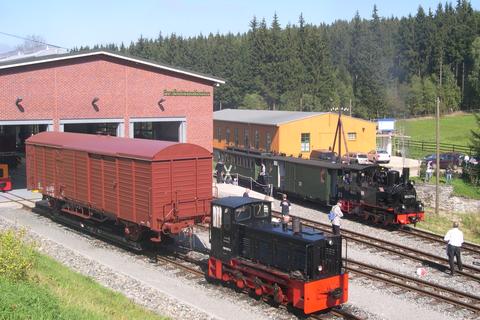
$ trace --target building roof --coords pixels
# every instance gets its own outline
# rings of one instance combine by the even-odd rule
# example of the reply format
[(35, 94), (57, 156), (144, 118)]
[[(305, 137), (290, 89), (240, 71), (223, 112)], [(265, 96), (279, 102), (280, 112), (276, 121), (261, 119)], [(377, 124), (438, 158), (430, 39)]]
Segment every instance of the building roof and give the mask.
[(211, 153), (207, 150), (197, 145), (186, 143), (141, 139), (136, 139), (116, 137), (109, 136), (62, 132), (41, 132), (25, 140), (27, 145), (38, 145), (64, 149), (82, 151), (94, 154), (151, 161), (179, 159), (186, 159), (211, 157)]
[(285, 111), (257, 110), (233, 109), (224, 109), (213, 113), (213, 119), (219, 121), (237, 122), (242, 123), (273, 125), (277, 126), (286, 123), (298, 120), (301, 120), (320, 115), (329, 114), (325, 112), (307, 112)]
[(168, 71), (193, 77), (209, 81), (215, 84), (224, 84), (225, 80), (208, 75), (176, 67), (137, 57), (132, 56), (117, 52), (113, 52), (105, 50), (97, 50), (93, 51), (89, 51), (72, 53), (57, 55), (52, 55), (37, 57), (32, 57), (12, 61), (0, 62), (0, 70), (9, 69), (24, 66), (35, 65), (58, 61), (63, 61), (76, 59), (85, 57), (98, 56), (105, 56), (140, 64), (141, 65), (149, 66), (158, 69)]

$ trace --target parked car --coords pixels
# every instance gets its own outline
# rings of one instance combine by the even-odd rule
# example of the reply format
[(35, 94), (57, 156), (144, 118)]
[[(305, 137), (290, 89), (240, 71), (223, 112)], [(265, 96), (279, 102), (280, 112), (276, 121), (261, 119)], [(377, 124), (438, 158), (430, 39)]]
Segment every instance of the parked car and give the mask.
[[(449, 152), (447, 153), (442, 153), (441, 152), (439, 161), (440, 163), (440, 169), (445, 169), (450, 165), (455, 169), (459, 166), (461, 166), (463, 162), (464, 156), (463, 154), (455, 152)], [(424, 157), (423, 162), (425, 165), (429, 162), (431, 161), (433, 166), (437, 165), (436, 164), (436, 154), (431, 154)]]
[(342, 158), (342, 162), (345, 163), (349, 163), (354, 164), (352, 163), (364, 164), (368, 164), (369, 162), (368, 158), (366, 153), (354, 152), (348, 152), (350, 153), (344, 155)]
[(372, 150), (367, 154), (368, 160), (374, 163), (389, 163), (390, 161), (390, 155), (387, 151), (383, 150)]
[(326, 161), (335, 162), (337, 161), (337, 153), (330, 150), (315, 149), (317, 150), (312, 150), (310, 154), (310, 159), (317, 160), (322, 160)]

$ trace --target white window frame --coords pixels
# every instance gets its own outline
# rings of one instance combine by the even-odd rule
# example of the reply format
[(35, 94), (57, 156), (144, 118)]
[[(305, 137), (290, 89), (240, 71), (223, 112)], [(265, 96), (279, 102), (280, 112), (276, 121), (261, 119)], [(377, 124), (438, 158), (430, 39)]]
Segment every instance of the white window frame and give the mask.
[[(310, 150), (310, 133), (301, 133), (301, 152), (309, 152)], [(308, 137), (308, 142), (304, 142), (304, 136)]]

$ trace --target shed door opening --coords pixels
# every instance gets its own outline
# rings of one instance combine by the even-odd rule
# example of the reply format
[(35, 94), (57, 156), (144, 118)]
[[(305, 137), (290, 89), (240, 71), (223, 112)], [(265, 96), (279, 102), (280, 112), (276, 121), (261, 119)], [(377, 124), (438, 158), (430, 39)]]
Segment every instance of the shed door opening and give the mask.
[(172, 122), (137, 122), (133, 123), (134, 129), (134, 138), (138, 138), (156, 140), (172, 141), (176, 142), (180, 142), (180, 131), (182, 122), (178, 121)]
[(64, 128), (63, 131), (66, 132), (82, 133), (89, 134), (96, 134), (113, 136), (117, 136), (118, 123), (76, 123), (74, 124), (64, 124)]
[(46, 131), (48, 126), (47, 124), (34, 124), (30, 125), (0, 125), (0, 164), (4, 164), (8, 165), (9, 174), (12, 180), (12, 185), (13, 189), (24, 189), (26, 185), (25, 148), (25, 140), (31, 136), (40, 132)]

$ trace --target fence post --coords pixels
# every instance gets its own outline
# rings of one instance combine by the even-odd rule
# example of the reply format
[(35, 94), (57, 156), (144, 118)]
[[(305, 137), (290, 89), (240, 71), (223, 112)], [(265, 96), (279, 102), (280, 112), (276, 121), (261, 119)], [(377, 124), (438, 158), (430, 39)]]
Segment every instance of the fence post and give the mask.
[(421, 150), (424, 151), (424, 141), (422, 140), (421, 146)]

